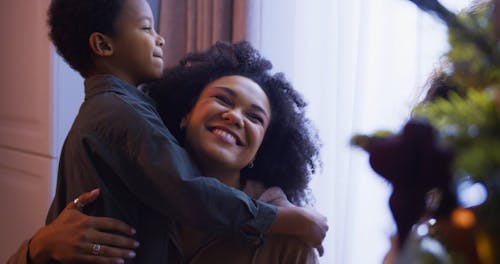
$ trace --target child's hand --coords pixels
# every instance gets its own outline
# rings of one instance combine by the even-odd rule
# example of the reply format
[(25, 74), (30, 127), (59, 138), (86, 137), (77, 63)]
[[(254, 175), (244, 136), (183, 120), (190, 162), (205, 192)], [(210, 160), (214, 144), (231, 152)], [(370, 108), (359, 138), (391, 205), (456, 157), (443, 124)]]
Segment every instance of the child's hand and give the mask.
[(304, 226), (298, 230), (302, 230), (302, 238), (305, 242), (309, 244), (318, 250), (319, 256), (323, 256), (324, 250), (322, 244), (323, 241), (329, 228), (327, 222), (327, 218), (323, 215), (316, 211), (315, 209), (306, 207), (297, 207), (303, 210), (304, 217), (306, 218), (306, 222)]
[(317, 249), (320, 256), (323, 256), (323, 251), (322, 243), (328, 230), (327, 218), (312, 208), (300, 207), (278, 207), (278, 213), (274, 222), (269, 231), (272, 234), (283, 234), (297, 236), (307, 244)]

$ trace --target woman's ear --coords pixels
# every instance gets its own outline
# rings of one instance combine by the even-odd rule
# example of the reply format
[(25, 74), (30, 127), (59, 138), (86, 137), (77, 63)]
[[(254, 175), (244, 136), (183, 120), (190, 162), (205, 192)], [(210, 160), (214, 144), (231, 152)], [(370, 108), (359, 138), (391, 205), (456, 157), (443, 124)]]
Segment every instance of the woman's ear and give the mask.
[(89, 45), (93, 53), (98, 56), (109, 56), (113, 54), (113, 45), (112, 41), (110, 37), (104, 34), (97, 32), (93, 32), (89, 37)]

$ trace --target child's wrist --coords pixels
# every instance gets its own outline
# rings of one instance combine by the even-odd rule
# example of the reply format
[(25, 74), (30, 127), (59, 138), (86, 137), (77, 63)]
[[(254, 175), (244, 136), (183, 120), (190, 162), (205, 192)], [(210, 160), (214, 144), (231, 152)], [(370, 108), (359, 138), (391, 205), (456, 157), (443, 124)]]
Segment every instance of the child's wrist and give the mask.
[(296, 236), (300, 236), (301, 227), (306, 222), (302, 212), (301, 211), (300, 207), (278, 207), (278, 212), (275, 221), (271, 227), (269, 233), (276, 234), (282, 234)]

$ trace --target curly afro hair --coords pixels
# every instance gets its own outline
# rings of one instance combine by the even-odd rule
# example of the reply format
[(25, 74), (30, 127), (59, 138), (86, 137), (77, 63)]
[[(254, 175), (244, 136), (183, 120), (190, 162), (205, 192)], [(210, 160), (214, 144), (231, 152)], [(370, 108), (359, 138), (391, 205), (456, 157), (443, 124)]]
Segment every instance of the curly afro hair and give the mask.
[(267, 95), (271, 106), (271, 121), (256, 157), (253, 168), (244, 168), (241, 172), (242, 184), (247, 179), (261, 181), (266, 187), (277, 186), (282, 188), (290, 201), (295, 204), (300, 205), (310, 202), (308, 185), (311, 176), (319, 165), (319, 141), (317, 135), (305, 113), (306, 104), (299, 93), (293, 89), (292, 85), (286, 81), (283, 74), (270, 74), (272, 64), (264, 58), (247, 42), (241, 42), (234, 44), (223, 42), (218, 42), (208, 51), (188, 54), (178, 65), (166, 70), (164, 77), (160, 80), (146, 86), (145, 89), (156, 102), (159, 113), (167, 127), (180, 142), (184, 142), (183, 133), (179, 126), (182, 118), (190, 112), (200, 94), (207, 84), (224, 76), (237, 75), (246, 77), (257, 83)]
[(121, 12), (126, 0), (52, 0), (48, 12), (49, 36), (54, 44), (59, 54), (67, 61), (70, 66), (81, 74), (85, 79), (93, 66), (90, 47), (88, 41), (90, 35), (94, 32), (99, 32), (111, 36), (115, 36), (115, 23)]

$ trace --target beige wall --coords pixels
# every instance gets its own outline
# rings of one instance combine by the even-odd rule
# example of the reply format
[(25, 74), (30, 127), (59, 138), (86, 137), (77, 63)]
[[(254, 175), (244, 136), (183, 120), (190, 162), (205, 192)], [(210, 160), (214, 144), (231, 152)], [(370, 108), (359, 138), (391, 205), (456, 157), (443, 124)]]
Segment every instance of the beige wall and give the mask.
[(9, 0), (0, 2), (0, 33), (2, 37), (0, 45), (0, 203), (0, 263), (4, 263), (8, 256), (13, 253), (23, 240), (30, 237), (38, 227), (43, 224), (49, 201), (50, 176), (53, 172), (54, 156), (52, 137), (52, 110), (51, 49), (47, 35), (46, 18), (46, 10), (50, 0)]

